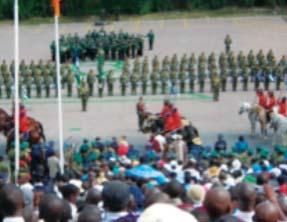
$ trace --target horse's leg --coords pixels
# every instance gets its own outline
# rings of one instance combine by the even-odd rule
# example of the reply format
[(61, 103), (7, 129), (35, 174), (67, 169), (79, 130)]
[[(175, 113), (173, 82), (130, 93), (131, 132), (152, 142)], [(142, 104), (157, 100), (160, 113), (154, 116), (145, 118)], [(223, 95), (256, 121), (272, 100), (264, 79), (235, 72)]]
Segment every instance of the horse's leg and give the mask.
[(250, 120), (251, 126), (251, 137), (254, 137), (255, 135), (256, 123), (255, 123), (251, 121)]

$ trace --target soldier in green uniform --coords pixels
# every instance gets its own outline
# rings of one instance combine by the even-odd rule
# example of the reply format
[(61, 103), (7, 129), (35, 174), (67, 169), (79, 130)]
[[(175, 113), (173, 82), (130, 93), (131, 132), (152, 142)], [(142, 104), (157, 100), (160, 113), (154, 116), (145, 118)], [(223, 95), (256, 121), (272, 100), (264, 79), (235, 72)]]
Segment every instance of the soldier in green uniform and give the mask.
[(254, 73), (254, 89), (256, 92), (259, 88), (260, 84), (260, 80), (259, 75), (260, 69), (259, 64), (255, 64), (254, 67), (253, 71)]
[(206, 58), (204, 53), (201, 53), (200, 57), (199, 55), (198, 64), (198, 74), (199, 88), (201, 93), (204, 92), (205, 81), (206, 77)]
[(46, 98), (49, 98), (50, 97), (50, 93), (51, 85), (53, 82), (53, 80), (50, 74), (48, 69), (45, 69), (43, 73), (44, 87), (45, 85)]
[(262, 49), (258, 52), (257, 57), (257, 61), (259, 65), (259, 66), (261, 69), (266, 65), (265, 56)]
[(25, 73), (26, 65), (24, 60), (21, 60), (19, 67), (20, 74), (21, 73)]
[(89, 91), (89, 96), (92, 97), (94, 93), (94, 85), (96, 76), (95, 75), (93, 70), (91, 70), (88, 72), (87, 79), (87, 83)]
[(213, 78), (213, 100), (215, 101), (219, 101), (220, 87), (220, 79), (217, 73), (214, 73)]
[(145, 95), (147, 94), (147, 86), (149, 78), (149, 74), (148, 73), (150, 72), (143, 71), (142, 75), (141, 76), (142, 90), (142, 94)]
[(82, 111), (85, 112), (87, 111), (87, 106), (89, 95), (89, 90), (85, 82), (83, 81), (82, 81), (80, 89), (80, 95), (82, 106)]
[(136, 72), (132, 74), (130, 78), (131, 88), (131, 93), (132, 95), (136, 95), (137, 93), (137, 89), (138, 83), (140, 79), (140, 74)]
[(9, 68), (11, 75), (13, 75), (14, 77), (15, 71), (15, 63), (13, 59), (10, 65), (10, 68)]
[(108, 94), (109, 96), (113, 96), (114, 94), (114, 83), (115, 81), (114, 74), (113, 70), (109, 70), (107, 76), (107, 82)]
[(267, 63), (264, 67), (263, 65), (264, 77), (264, 88), (267, 92), (269, 90), (270, 80), (271, 68)]
[(10, 99), (11, 97), (12, 91), (11, 86), (12, 88), (13, 80), (11, 74), (8, 70), (9, 69), (3, 69), (6, 71), (2, 72), (5, 86), (6, 95), (7, 99)]
[(174, 54), (171, 61), (171, 68), (170, 69), (172, 72), (175, 71), (177, 72), (178, 70), (178, 66), (179, 62), (178, 61), (177, 54)]
[(67, 86), (67, 95), (68, 97), (72, 97), (73, 86), (74, 80), (74, 73), (73, 75), (72, 70), (69, 69), (67, 73), (67, 80), (66, 78)]
[(255, 81), (255, 72), (256, 60), (253, 50), (250, 50), (248, 54), (247, 59), (248, 67), (250, 68), (250, 72), (251, 80), (254, 81)]
[(195, 84), (196, 78), (196, 70), (194, 65), (189, 64), (188, 69), (189, 86), (190, 93), (194, 93)]
[(160, 65), (159, 61), (158, 56), (155, 56), (152, 62), (152, 72), (157, 72), (158, 74), (160, 69)]
[(170, 68), (170, 61), (168, 56), (165, 56), (162, 62), (162, 69), (169, 70)]
[(244, 61), (244, 56), (243, 51), (240, 51), (238, 55), (237, 56), (237, 63), (239, 68), (242, 69), (243, 65), (244, 67), (244, 63), (243, 59)]
[(28, 73), (25, 75), (24, 84), (26, 88), (27, 97), (30, 98), (31, 98), (31, 91), (33, 82), (32, 71), (29, 67), (26, 72)]
[(105, 79), (102, 75), (98, 74), (98, 94), (101, 99), (103, 96), (105, 84)]
[(234, 53), (230, 59), (230, 75), (232, 78), (232, 90), (235, 91), (237, 90), (238, 72), (237, 74), (237, 61), (235, 56)]
[(226, 90), (226, 87), (228, 76), (227, 62), (226, 64), (222, 64), (221, 66), (220, 73), (221, 87), (223, 92), (227, 91)]
[(280, 64), (279, 64), (275, 67), (274, 72), (274, 73), (276, 77), (276, 88), (277, 92), (279, 90), (281, 90), (281, 84), (284, 80), (283, 66)]
[(125, 96), (126, 94), (126, 89), (128, 84), (129, 74), (127, 72), (123, 72), (120, 77), (121, 93), (122, 96)]
[(181, 59), (180, 64), (180, 72), (185, 71), (183, 72), (187, 71), (188, 61), (187, 56), (188, 55), (184, 54)]
[(267, 62), (269, 66), (273, 69), (276, 65), (276, 59), (274, 53), (272, 49), (270, 49), (267, 54)]
[(131, 72), (136, 73), (140, 73), (141, 69), (141, 65), (139, 57), (136, 57), (135, 61), (134, 59), (134, 64), (133, 71)]
[(249, 74), (249, 73), (247, 65), (244, 65), (241, 70), (241, 72), (243, 83), (243, 91), (247, 91), (248, 90)]
[(180, 93), (183, 94), (185, 93), (185, 84), (186, 86), (185, 82), (187, 77), (186, 75), (186, 72), (183, 70), (181, 70), (178, 77), (179, 77), (180, 87)]
[(150, 70), (149, 72), (149, 65), (148, 58), (146, 55), (143, 61), (142, 68), (142, 74), (149, 74)]
[(149, 50), (153, 50), (155, 35), (154, 33), (151, 29), (150, 31), (147, 35), (149, 43)]
[(3, 73), (7, 72), (8, 70), (7, 64), (5, 59), (4, 61), (3, 59), (1, 66), (0, 65), (0, 70), (3, 76)]
[[(168, 88), (169, 74), (167, 70), (168, 69), (163, 69), (160, 74), (161, 88), (161, 92), (163, 95), (167, 94), (168, 90)], [(166, 68), (168, 67), (166, 66), (165, 66)]]
[(232, 40), (229, 34), (228, 34), (225, 39), (224, 44), (225, 42), (225, 50), (227, 54), (231, 51), (231, 48)]
[(38, 68), (36, 68), (35, 73), (34, 81), (36, 88), (36, 92), (37, 98), (41, 98), (42, 90), (42, 71)]
[(158, 73), (156, 72), (152, 72), (150, 76), (151, 83), (152, 93), (154, 95), (158, 94), (157, 93), (158, 83)]

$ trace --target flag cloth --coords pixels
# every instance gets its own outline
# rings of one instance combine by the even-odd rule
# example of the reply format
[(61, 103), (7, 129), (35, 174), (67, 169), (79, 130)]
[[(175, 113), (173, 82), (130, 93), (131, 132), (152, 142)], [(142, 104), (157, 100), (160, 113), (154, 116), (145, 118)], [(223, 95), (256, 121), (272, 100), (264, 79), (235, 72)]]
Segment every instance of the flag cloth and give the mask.
[(52, 0), (52, 6), (54, 10), (54, 15), (59, 17), (60, 15), (60, 0)]

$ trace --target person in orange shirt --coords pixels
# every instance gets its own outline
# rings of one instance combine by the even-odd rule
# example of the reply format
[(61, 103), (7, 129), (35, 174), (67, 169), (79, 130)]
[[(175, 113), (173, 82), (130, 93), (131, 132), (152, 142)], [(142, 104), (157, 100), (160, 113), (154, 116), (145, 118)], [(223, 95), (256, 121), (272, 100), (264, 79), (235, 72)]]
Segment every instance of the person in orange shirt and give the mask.
[(274, 107), (276, 106), (276, 98), (273, 91), (269, 91), (266, 105), (266, 108), (268, 112), (272, 112)]
[(280, 99), (278, 103), (279, 107), (279, 114), (283, 115), (283, 116), (287, 117), (287, 101), (286, 97), (282, 97), (284, 98)]
[(261, 90), (257, 90), (257, 93), (256, 94), (258, 98), (258, 102), (259, 106), (260, 106), (265, 109), (267, 104), (265, 103), (267, 103), (267, 99), (263, 91)]
[(174, 129), (172, 130), (180, 129), (181, 127), (181, 115), (178, 111), (177, 108), (174, 108), (172, 112), (173, 124), (174, 124), (173, 127)]

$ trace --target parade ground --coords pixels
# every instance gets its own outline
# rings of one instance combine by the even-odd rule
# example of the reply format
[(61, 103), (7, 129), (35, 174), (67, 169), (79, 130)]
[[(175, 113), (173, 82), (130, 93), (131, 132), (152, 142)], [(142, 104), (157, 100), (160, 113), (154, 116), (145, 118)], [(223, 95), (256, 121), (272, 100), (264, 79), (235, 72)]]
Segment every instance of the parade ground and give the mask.
[[(251, 49), (257, 51), (262, 48), (266, 52), (271, 48), (279, 59), (287, 50), (286, 40), (287, 36), (287, 25), (283, 18), (278, 16), (265, 17), (219, 18), (210, 18), (160, 21), (134, 21), (113, 23), (107, 26), (106, 30), (124, 31), (145, 34), (151, 29), (155, 32), (156, 37), (155, 44), (155, 50), (151, 52), (145, 50), (145, 54), (151, 58), (155, 55), (162, 57), (176, 53), (180, 56), (185, 53), (189, 54), (194, 51), (197, 55), (202, 52), (208, 54), (213, 51), (218, 54), (224, 50), (224, 38), (229, 33), (233, 40), (232, 49), (236, 52), (242, 50), (246, 53)], [(94, 139), (97, 135), (105, 139), (109, 139), (114, 136), (126, 135), (131, 143), (143, 145), (148, 136), (139, 132), (137, 127), (136, 104), (139, 96), (131, 96), (123, 97), (119, 96), (99, 98), (94, 97), (89, 100), (88, 109), (86, 113), (81, 112), (80, 99), (75, 97), (68, 99), (65, 92), (63, 103), (64, 137), (67, 141), (74, 141), (78, 143), (82, 138)], [(171, 98), (178, 108), (182, 115), (186, 117), (198, 128), (204, 143), (208, 144), (214, 142), (218, 133), (223, 133), (229, 142), (234, 142), (240, 133), (249, 137), (250, 131), (250, 125), (246, 116), (238, 116), (239, 106), (244, 102), (252, 102), (256, 98), (251, 84), (248, 92), (241, 92), (242, 87), (240, 82), (237, 93), (229, 91), (220, 95), (220, 101), (215, 103), (210, 93), (200, 94), (186, 94)], [(50, 57), (50, 51), (49, 47), (54, 35), (52, 23), (41, 25), (24, 25), (20, 27), (20, 58), (27, 61), (43, 59), (47, 61)], [(58, 140), (57, 98), (27, 100), (28, 114), (43, 123), (48, 140)], [(5, 59), (9, 61), (13, 58), (13, 26), (9, 23), (1, 23), (0, 28), (0, 47), (1, 55), (0, 60)], [(74, 23), (70, 24), (61, 24), (60, 33), (65, 34), (77, 32), (81, 35), (94, 28), (93, 23)], [(160, 112), (163, 100), (167, 96), (144, 96), (145, 101), (149, 110), (154, 113)], [(1, 99), (0, 104), (1, 108), (11, 112), (11, 101)], [(271, 140), (263, 141), (258, 135), (249, 141), (254, 144), (262, 143), (269, 144)], [(0, 136), (2, 148), (5, 143), (4, 138)], [(205, 90), (209, 92), (209, 85)]]

